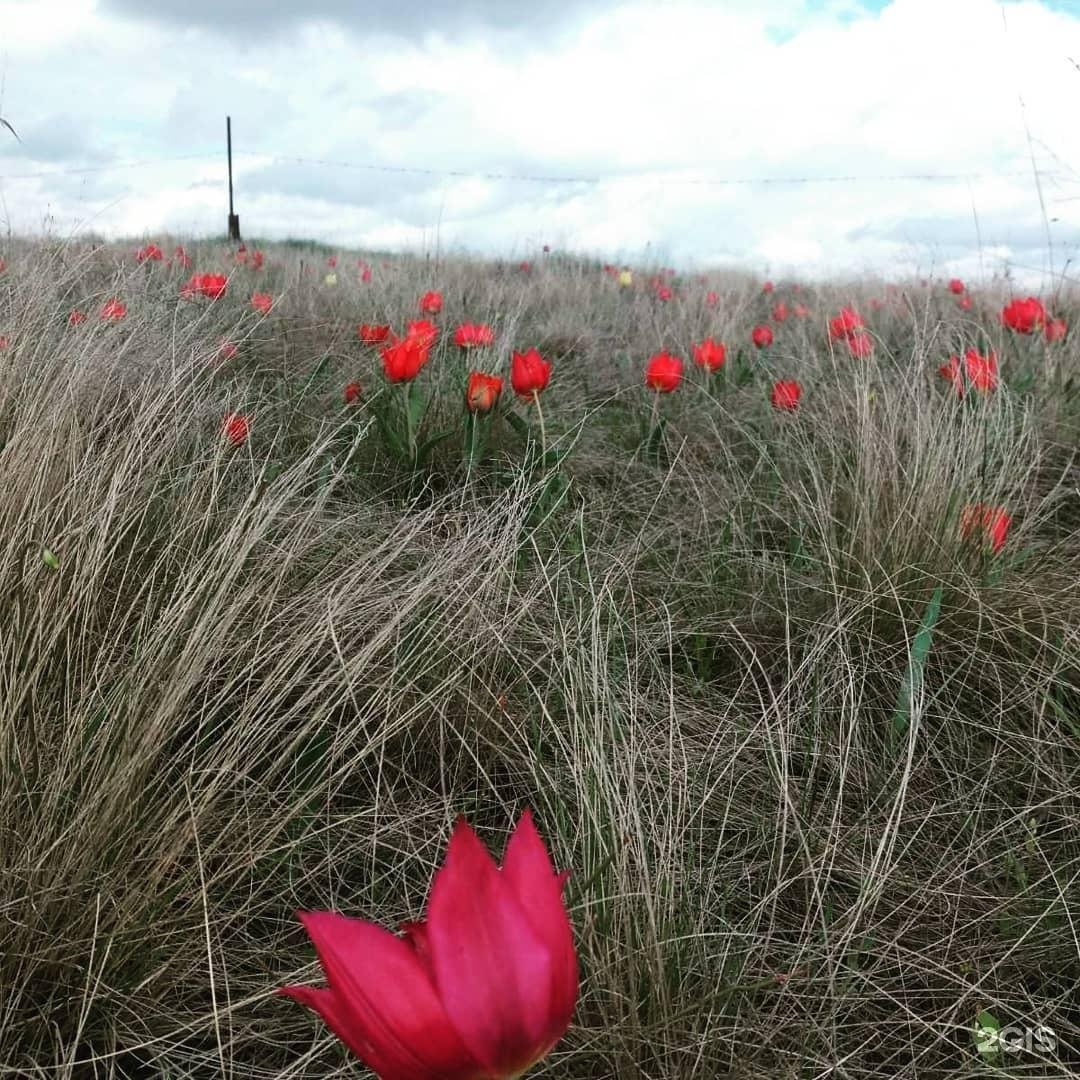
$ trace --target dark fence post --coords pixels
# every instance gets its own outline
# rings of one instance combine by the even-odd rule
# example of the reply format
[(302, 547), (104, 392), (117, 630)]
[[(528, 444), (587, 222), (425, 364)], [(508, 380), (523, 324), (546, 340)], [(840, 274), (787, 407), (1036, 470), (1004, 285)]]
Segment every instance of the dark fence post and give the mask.
[(226, 125), (227, 129), (228, 186), (229, 195), (228, 240), (240, 242), (239, 217), (234, 211), (233, 192), (231, 121), (231, 117), (227, 117)]

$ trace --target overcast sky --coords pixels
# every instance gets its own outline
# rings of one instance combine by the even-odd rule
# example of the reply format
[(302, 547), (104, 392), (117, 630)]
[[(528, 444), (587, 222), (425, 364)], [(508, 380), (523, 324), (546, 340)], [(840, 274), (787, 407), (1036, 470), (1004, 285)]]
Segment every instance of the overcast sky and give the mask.
[[(1080, 0), (647, 0), (304, 0), (0, 0), (0, 112), (18, 128), (21, 146), (0, 130), (0, 213), (15, 231), (92, 229), (110, 236), (222, 233), (225, 221), (224, 116), (233, 116), (237, 205), (244, 233), (265, 237), (304, 236), (348, 246), (419, 250), (435, 245), (526, 257), (542, 244), (626, 260), (648, 255), (675, 266), (737, 265), (772, 274), (927, 270), (977, 277), (1011, 264), (1037, 276), (1048, 264), (1047, 228), (1035, 179), (1038, 170), (1057, 270), (1080, 245), (1080, 69)], [(953, 179), (895, 179), (919, 174), (950, 175)]]

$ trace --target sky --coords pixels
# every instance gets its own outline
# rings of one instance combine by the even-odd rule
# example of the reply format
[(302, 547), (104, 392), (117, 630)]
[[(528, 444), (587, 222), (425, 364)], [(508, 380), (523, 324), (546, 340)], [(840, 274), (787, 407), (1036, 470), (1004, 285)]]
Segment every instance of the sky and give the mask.
[(774, 275), (942, 273), (984, 280), (1006, 269), (1028, 280), (1071, 269), (1080, 237), (1080, 0), (315, 0), (299, 4), (245, 0), (0, 0), (0, 114), (16, 126), (21, 143), (0, 130), (0, 225), (17, 233), (127, 237), (222, 234), (226, 220), (225, 115), (232, 115), (237, 213), (248, 236), (310, 238), (347, 248), (424, 252), (437, 248), (525, 258), (544, 245), (622, 262), (650, 261), (682, 268), (736, 267)]

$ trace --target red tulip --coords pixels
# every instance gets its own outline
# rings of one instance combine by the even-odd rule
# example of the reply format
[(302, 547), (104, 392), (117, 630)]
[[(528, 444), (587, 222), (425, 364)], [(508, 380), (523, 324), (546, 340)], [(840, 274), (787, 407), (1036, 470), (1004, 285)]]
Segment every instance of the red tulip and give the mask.
[(872, 338), (868, 333), (862, 332), (856, 332), (846, 338), (846, 344), (851, 355), (857, 358), (864, 359), (872, 355), (874, 348), (874, 342)]
[(250, 430), (250, 424), (246, 417), (236, 413), (230, 412), (225, 415), (222, 427), (222, 432), (226, 439), (234, 446), (241, 446), (248, 437)]
[(459, 348), (466, 349), (491, 345), (494, 341), (494, 331), (488, 324), (478, 324), (464, 323), (457, 328), (454, 335), (454, 342)]
[(831, 337), (838, 340), (847, 338), (864, 327), (863, 319), (854, 309), (845, 307), (841, 309), (840, 313), (829, 321), (829, 332)]
[(646, 386), (658, 392), (669, 393), (674, 391), (682, 381), (683, 373), (683, 362), (680, 357), (661, 351), (650, 359), (646, 368), (645, 377)]
[(466, 408), (473, 413), (487, 413), (497, 404), (503, 388), (503, 378), (491, 375), (480, 372), (474, 371), (469, 374), (465, 397)]
[(211, 300), (216, 300), (222, 297), (227, 290), (228, 280), (226, 275), (220, 274), (205, 273), (194, 275), (181, 290), (182, 296), (191, 297), (197, 292)]
[(347, 405), (353, 403), (359, 399), (362, 392), (362, 388), (360, 383), (355, 381), (347, 384), (344, 389), (343, 396), (344, 401)]
[(407, 323), (406, 336), (417, 340), (422, 344), (429, 347), (434, 344), (440, 331), (437, 326), (429, 320), (415, 320)]
[(713, 373), (723, 366), (726, 360), (726, 349), (724, 344), (715, 341), (710, 337), (692, 347), (692, 355), (695, 363), (702, 367), (706, 368)]
[(973, 301), (970, 295), (964, 293), (957, 301), (957, 306), (964, 311), (968, 311), (972, 309), (973, 305)]
[(965, 284), (960, 278), (952, 278), (948, 284), (949, 291), (955, 295), (962, 295), (965, 291)]
[(774, 337), (771, 329), (768, 325), (762, 324), (753, 328), (751, 336), (752, 343), (759, 349), (768, 347), (773, 343)]
[(965, 361), (967, 376), (974, 389), (984, 393), (996, 388), (998, 381), (998, 367), (996, 353), (992, 350), (985, 356), (980, 355), (975, 349), (968, 349), (965, 353)]
[(380, 350), (385, 375), (389, 381), (396, 383), (412, 381), (429, 359), (430, 343), (418, 337), (407, 336)]
[(127, 317), (127, 306), (116, 298), (111, 298), (105, 302), (100, 311), (100, 319), (108, 321), (120, 321)]
[(442, 310), (443, 300), (441, 292), (435, 291), (429, 291), (420, 298), (419, 305), (419, 309), (421, 313), (432, 314), (437, 314)]
[(175, 261), (185, 268), (190, 268), (192, 261), (186, 252), (183, 246), (178, 246), (175, 250), (173, 257)]
[(545, 1057), (567, 1030), (578, 995), (578, 972), (571, 927), (561, 896), (565, 875), (557, 875), (529, 812), (525, 811), (507, 845), (501, 870), (464, 820), (455, 824), (444, 863), (433, 879), (425, 922), (404, 924), (401, 938), (375, 924), (330, 912), (300, 912), (299, 916), (313, 943), (328, 985), (325, 989), (288, 985), (277, 992), (312, 1008), (347, 1047), (383, 1080), (502, 1080), (519, 1076)]
[(656, 296), (659, 301), (664, 302), (670, 301), (673, 297), (674, 294), (672, 289), (668, 285), (661, 284), (656, 289)]
[(232, 360), (238, 355), (239, 351), (238, 346), (234, 343), (225, 340), (220, 343), (219, 354), (223, 360)]
[(550, 362), (543, 359), (537, 349), (533, 348), (524, 353), (513, 352), (512, 356), (511, 369), (511, 385), (515, 393), (522, 397), (529, 398), (545, 389), (549, 384), (551, 366)]
[(332, 255), (327, 258), (327, 266), (331, 269), (337, 268), (338, 263), (338, 259), (336, 255)]
[(1004, 547), (1012, 520), (1005, 507), (994, 507), (981, 503), (966, 505), (961, 513), (960, 524), (960, 536), (964, 540), (980, 537), (990, 544), (992, 551), (996, 554)]
[(255, 250), (250, 256), (248, 265), (250, 269), (257, 271), (263, 268), (265, 258), (264, 253), (260, 250)]
[(360, 339), (364, 344), (369, 345), (379, 344), (387, 340), (390, 335), (390, 326), (381, 324), (361, 324), (358, 328), (357, 332)]
[(794, 304), (793, 313), (796, 318), (806, 318), (809, 314), (809, 309), (804, 305), (800, 303)]
[(76, 309), (69, 314), (68, 321), (69, 325), (76, 326), (86, 322), (88, 317), (83, 311)]
[(0, 335), (0, 350), (6, 350), (10, 345), (10, 339), (5, 335)]
[(1068, 330), (1068, 326), (1066, 320), (1062, 318), (1054, 318), (1047, 321), (1044, 329), (1045, 338), (1048, 343), (1053, 343), (1065, 338)]
[(766, 294), (772, 293), (774, 290), (774, 283), (770, 280), (766, 280), (762, 287), (762, 292)]
[(1044, 326), (1046, 319), (1046, 312), (1044, 307), (1038, 299), (1029, 296), (1025, 299), (1014, 299), (1003, 308), (1000, 317), (1001, 323), (1014, 332), (1027, 335), (1032, 333), (1036, 329)]
[(532, 267), (530, 262), (524, 259), (519, 265), (519, 270), (523, 273), (527, 274), (531, 272)]
[(708, 291), (705, 296), (705, 305), (711, 307), (716, 307), (719, 302), (719, 294), (715, 291)]
[(939, 375), (950, 380), (953, 384), (958, 396), (964, 396), (967, 382), (979, 392), (986, 393), (996, 388), (998, 381), (998, 367), (996, 353), (991, 350), (985, 357), (973, 349), (965, 351), (963, 364), (958, 356), (951, 356), (949, 362), (938, 369)]
[(253, 309), (264, 315), (270, 314), (273, 304), (273, 297), (269, 294), (261, 292), (254, 292), (251, 297), (251, 305)]
[(774, 305), (772, 312), (772, 320), (778, 322), (783, 322), (789, 317), (789, 310), (787, 304), (781, 301)]
[(368, 267), (364, 267), (361, 272), (360, 277), (361, 282), (366, 283), (372, 281), (372, 270)]
[(148, 261), (154, 261), (159, 262), (164, 260), (164, 254), (161, 248), (151, 242), (138, 251), (136, 255), (136, 259), (139, 264)]
[(781, 380), (774, 383), (771, 395), (771, 403), (774, 408), (791, 411), (797, 409), (803, 390), (801, 384), (795, 380)]
[(952, 382), (958, 396), (962, 397), (965, 392), (965, 381), (961, 362), (958, 356), (952, 355), (947, 364), (939, 367), (938, 374)]

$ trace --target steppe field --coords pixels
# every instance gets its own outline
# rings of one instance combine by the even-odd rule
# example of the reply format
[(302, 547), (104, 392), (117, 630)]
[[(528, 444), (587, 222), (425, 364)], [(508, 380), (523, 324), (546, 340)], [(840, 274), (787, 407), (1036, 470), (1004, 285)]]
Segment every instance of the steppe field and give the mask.
[(296, 911), (331, 909), (391, 927), (419, 918), (459, 814), (497, 856), (526, 808), (561, 869), (581, 978), (571, 1027), (529, 1077), (708, 1080), (1065, 1078), (1080, 1066), (1080, 333), (1080, 295), (1068, 285), (1036, 295), (1006, 279), (802, 282), (602, 263), (539, 248), (500, 264), (446, 253), (425, 258), (248, 241), (247, 247), (155, 236), (122, 243), (5, 240), (0, 293), (0, 1076), (45, 1080), (294, 1080), (367, 1075), (316, 1016), (274, 990), (323, 979)]

